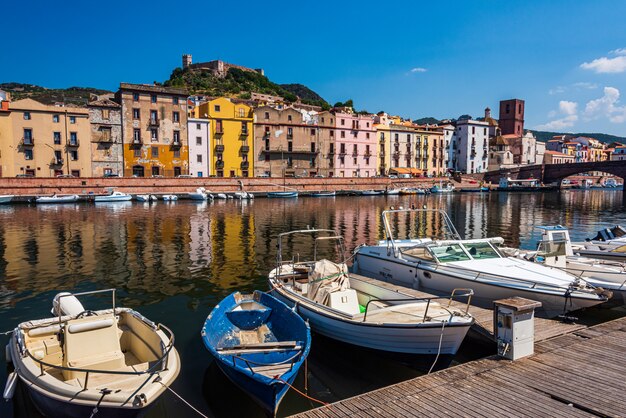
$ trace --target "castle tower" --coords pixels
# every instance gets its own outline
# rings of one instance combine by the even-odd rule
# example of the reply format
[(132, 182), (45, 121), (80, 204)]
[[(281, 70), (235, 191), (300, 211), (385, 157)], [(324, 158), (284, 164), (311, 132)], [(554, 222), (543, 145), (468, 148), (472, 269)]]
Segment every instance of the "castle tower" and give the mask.
[(192, 64), (192, 55), (190, 54), (183, 54), (182, 59), (182, 63), (183, 69), (187, 68), (188, 67)]
[(513, 134), (517, 135), (521, 137), (524, 133), (524, 108), (525, 104), (524, 100), (518, 99), (512, 99), (500, 101), (499, 118), (499, 124), (502, 135)]
[(491, 110), (488, 106), (486, 109), (485, 107), (485, 111), (484, 115), (485, 119), (487, 119), (491, 118)]

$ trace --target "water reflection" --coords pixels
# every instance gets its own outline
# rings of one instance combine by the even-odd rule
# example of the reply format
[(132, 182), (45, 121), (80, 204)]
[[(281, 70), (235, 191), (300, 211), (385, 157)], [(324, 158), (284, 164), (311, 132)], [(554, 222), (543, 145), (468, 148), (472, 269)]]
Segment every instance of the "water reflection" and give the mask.
[[(572, 239), (583, 239), (602, 227), (626, 222), (621, 191), (588, 190), (556, 193), (505, 193), (361, 198), (357, 197), (278, 199), (258, 199), (254, 201), (170, 202), (143, 204), (125, 202), (48, 206), (22, 205), (0, 207), (0, 332), (9, 329), (19, 322), (48, 315), (52, 295), (59, 290), (82, 290), (113, 287), (120, 290), (120, 304), (138, 309), (154, 321), (166, 323), (174, 330), (183, 362), (181, 376), (173, 388), (204, 410), (213, 410), (216, 415), (223, 415), (202, 390), (216, 384), (212, 362), (200, 342), (199, 329), (210, 309), (222, 298), (235, 289), (266, 289), (265, 275), (275, 264), (277, 235), (282, 232), (310, 227), (335, 229), (344, 237), (348, 251), (365, 242), (371, 243), (385, 236), (380, 214), (390, 206), (423, 207), (446, 210), (463, 237), (503, 236), (507, 244), (532, 248), (539, 236), (533, 231), (534, 225), (561, 224), (570, 227)], [(332, 400), (385, 384), (416, 374), (415, 370), (394, 366), (384, 367), (395, 372), (364, 376), (358, 385), (349, 379), (332, 388), (337, 372), (329, 370), (324, 359), (312, 352), (314, 374), (310, 383), (319, 396)], [(414, 223), (395, 219), (394, 228), (405, 234), (419, 233), (436, 235), (440, 228), (440, 219), (425, 214), (417, 232)], [(170, 416), (183, 406), (169, 399), (152, 412), (149, 416)], [(311, 406), (291, 394), (284, 404), (285, 411), (295, 412)], [(289, 249), (303, 257), (312, 255), (312, 246), (298, 241), (287, 242)], [(350, 374), (363, 365), (348, 364), (344, 374)], [(4, 416), (10, 406), (4, 403), (0, 408), (0, 416)], [(3, 369), (0, 373), (0, 387), (7, 376)], [(247, 413), (253, 406), (245, 404), (240, 407)], [(327, 352), (329, 346), (323, 345), (318, 351)]]

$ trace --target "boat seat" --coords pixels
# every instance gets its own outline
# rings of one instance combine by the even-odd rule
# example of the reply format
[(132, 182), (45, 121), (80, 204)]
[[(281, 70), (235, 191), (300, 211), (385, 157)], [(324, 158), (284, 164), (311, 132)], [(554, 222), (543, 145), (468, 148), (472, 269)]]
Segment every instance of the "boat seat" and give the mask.
[(272, 378), (276, 376), (282, 376), (286, 372), (290, 370), (292, 366), (291, 364), (280, 364), (282, 365), (259, 366), (252, 367), (252, 371), (257, 374), (260, 374), (267, 377)]
[[(63, 365), (67, 367), (100, 370), (112, 370), (119, 369), (125, 366), (125, 358), (120, 345), (120, 337), (117, 325), (117, 319), (113, 314), (104, 316), (88, 317), (68, 321), (64, 328), (64, 354)], [(85, 373), (64, 369), (63, 374), (67, 381), (83, 375)]]

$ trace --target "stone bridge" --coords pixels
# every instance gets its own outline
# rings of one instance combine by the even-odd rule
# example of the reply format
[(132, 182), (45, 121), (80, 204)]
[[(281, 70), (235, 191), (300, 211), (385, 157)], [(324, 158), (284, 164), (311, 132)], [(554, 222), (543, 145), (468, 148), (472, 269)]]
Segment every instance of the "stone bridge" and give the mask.
[(536, 165), (524, 166), (513, 168), (509, 168), (486, 172), (484, 176), (485, 181), (497, 184), (501, 177), (509, 177), (512, 179), (539, 179), (545, 184), (559, 182), (566, 177), (587, 172), (597, 171), (611, 174), (626, 180), (626, 160), (618, 160), (616, 161), (588, 162), (559, 164)]

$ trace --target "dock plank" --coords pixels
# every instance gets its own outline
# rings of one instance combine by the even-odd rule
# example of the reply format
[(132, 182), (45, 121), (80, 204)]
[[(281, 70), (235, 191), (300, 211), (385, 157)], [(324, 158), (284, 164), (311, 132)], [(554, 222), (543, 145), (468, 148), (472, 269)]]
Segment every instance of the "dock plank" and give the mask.
[[(625, 386), (623, 377), (626, 371), (626, 317), (587, 328), (579, 326), (567, 327), (549, 320), (543, 320), (544, 335), (553, 335), (536, 344), (536, 354), (514, 362), (493, 356), (463, 364), (413, 379), (329, 405), (318, 410), (324, 416), (333, 416), (329, 411), (341, 411), (341, 416), (346, 416), (346, 410), (353, 411), (356, 405), (364, 416), (382, 416), (405, 417), (418, 415), (437, 416), (496, 416), (501, 417), (536, 416), (548, 416), (560, 418), (598, 416), (626, 417), (626, 399), (623, 395)], [(345, 402), (350, 404), (346, 408), (334, 406)], [(317, 417), (306, 412), (300, 416)], [(350, 417), (362, 415), (353, 412)]]

